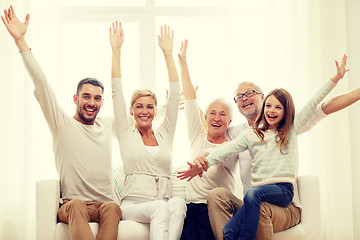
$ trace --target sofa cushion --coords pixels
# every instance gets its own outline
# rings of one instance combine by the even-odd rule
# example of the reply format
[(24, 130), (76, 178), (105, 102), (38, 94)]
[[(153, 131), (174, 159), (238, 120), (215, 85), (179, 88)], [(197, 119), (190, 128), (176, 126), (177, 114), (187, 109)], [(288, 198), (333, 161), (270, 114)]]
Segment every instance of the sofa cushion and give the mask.
[(178, 167), (173, 169), (172, 176), (171, 174), (172, 184), (172, 191), (173, 197), (179, 197), (183, 199), (187, 198), (186, 197), (185, 188), (186, 190), (186, 180), (181, 180), (178, 178), (177, 177), (177, 172), (181, 170), (186, 169), (186, 166), (180, 166)]
[(275, 233), (273, 237), (273, 240), (290, 240), (288, 239), (295, 240), (305, 240), (305, 231), (303, 226), (301, 223), (291, 228), (284, 231)]
[(125, 175), (122, 166), (118, 166), (113, 172), (114, 183), (115, 201), (119, 206), (120, 204), (121, 198), (123, 194), (125, 185), (124, 187)]
[[(118, 233), (118, 238), (116, 239), (127, 240), (140, 240), (149, 239), (150, 233), (150, 226), (149, 224), (139, 223), (134, 221), (126, 220), (122, 220), (119, 222)], [(69, 228), (68, 224), (62, 223), (58, 223), (56, 226), (55, 235), (55, 239), (58, 240), (71, 240), (70, 235)], [(98, 231), (99, 225), (100, 224), (92, 222), (90, 223), (89, 223), (91, 230), (93, 233), (94, 237), (96, 236)]]

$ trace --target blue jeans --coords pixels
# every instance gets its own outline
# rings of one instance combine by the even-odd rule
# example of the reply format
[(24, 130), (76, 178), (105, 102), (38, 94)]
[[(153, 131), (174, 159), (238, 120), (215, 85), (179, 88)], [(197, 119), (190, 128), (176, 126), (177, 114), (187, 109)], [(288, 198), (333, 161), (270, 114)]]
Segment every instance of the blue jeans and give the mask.
[(187, 208), (186, 217), (184, 221), (183, 231), (181, 236), (181, 240), (215, 240), (208, 216), (208, 209), (207, 204), (203, 203), (188, 203)]
[(248, 190), (244, 198), (244, 204), (236, 213), (224, 227), (223, 232), (224, 240), (245, 240), (255, 239), (256, 237), (260, 214), (260, 206), (261, 202), (267, 202), (276, 205), (280, 207), (287, 207), (292, 201), (294, 193), (293, 185), (290, 183), (279, 183), (275, 184), (272, 184), (255, 187)]

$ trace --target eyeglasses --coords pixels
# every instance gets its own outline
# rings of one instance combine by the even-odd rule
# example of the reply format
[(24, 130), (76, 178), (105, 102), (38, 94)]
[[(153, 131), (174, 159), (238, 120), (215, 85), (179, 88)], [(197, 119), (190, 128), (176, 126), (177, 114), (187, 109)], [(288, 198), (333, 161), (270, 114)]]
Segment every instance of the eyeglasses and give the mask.
[(236, 95), (234, 98), (235, 103), (237, 103), (243, 99), (243, 96), (246, 96), (248, 98), (252, 97), (255, 93), (257, 94), (261, 94), (261, 93), (255, 90), (250, 90), (246, 92), (245, 93)]

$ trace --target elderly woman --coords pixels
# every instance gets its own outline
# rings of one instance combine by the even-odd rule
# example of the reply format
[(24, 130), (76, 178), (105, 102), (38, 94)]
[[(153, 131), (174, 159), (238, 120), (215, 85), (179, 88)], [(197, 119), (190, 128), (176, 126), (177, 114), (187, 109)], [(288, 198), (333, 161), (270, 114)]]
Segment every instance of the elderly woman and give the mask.
[(178, 112), (180, 85), (172, 53), (173, 47), (173, 34), (167, 26), (161, 27), (161, 33), (158, 37), (158, 43), (164, 55), (169, 77), (170, 91), (163, 121), (156, 130), (151, 127), (156, 113), (157, 100), (154, 93), (146, 89), (138, 90), (133, 93), (131, 100), (130, 113), (134, 118), (136, 125), (135, 130), (127, 117), (125, 102), (122, 90), (122, 84), (120, 62), (121, 48), (124, 38), (121, 23), (115, 22), (110, 29), (110, 41), (112, 49), (112, 83), (115, 126), (117, 136), (119, 143), (125, 176), (125, 185), (124, 194), (121, 202), (122, 218), (144, 223), (150, 223), (150, 238), (158, 240), (169, 239), (179, 239), (181, 234), (186, 211), (185, 200), (178, 198), (171, 198), (172, 189), (171, 180), (172, 158), (172, 145)]
[[(230, 104), (224, 100), (220, 99), (215, 100), (209, 104), (205, 112), (206, 130), (202, 124), (196, 97), (196, 92), (190, 79), (186, 58), (187, 40), (181, 45), (180, 53), (178, 54), (181, 71), (181, 79), (183, 87), (183, 92), (185, 100), (185, 110), (187, 121), (190, 144), (191, 160), (205, 151), (216, 147), (226, 142), (225, 132), (231, 121), (232, 117), (232, 108)], [(234, 175), (236, 171), (237, 161), (238, 155), (235, 154), (227, 159), (226, 164), (222, 165), (218, 165), (214, 168), (208, 171), (203, 173), (202, 177), (196, 177), (191, 181), (186, 183), (187, 215), (185, 219), (183, 231), (181, 239), (207, 240), (214, 239), (212, 229), (209, 221), (207, 203), (207, 195), (210, 190), (217, 187), (222, 187), (234, 192), (235, 186), (235, 180)]]

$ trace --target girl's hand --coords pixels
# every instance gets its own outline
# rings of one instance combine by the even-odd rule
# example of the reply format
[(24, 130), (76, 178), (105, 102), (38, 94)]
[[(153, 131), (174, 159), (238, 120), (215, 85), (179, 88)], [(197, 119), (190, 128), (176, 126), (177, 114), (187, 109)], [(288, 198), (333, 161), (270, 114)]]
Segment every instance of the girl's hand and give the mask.
[(159, 46), (162, 50), (164, 54), (167, 53), (172, 53), (173, 48), (173, 44), (174, 32), (169, 29), (171, 28), (166, 25), (163, 26), (161, 26), (160, 33), (160, 37), (158, 34), (158, 44)]
[(338, 83), (340, 79), (342, 79), (346, 73), (347, 71), (348, 73), (349, 69), (346, 69), (347, 60), (347, 56), (345, 53), (342, 59), (340, 66), (339, 63), (335, 60), (337, 71), (336, 75), (332, 78), (331, 79), (334, 83)]
[(113, 22), (112, 25), (109, 30), (110, 34), (110, 42), (112, 49), (120, 49), (124, 41), (124, 35), (121, 22), (115, 21), (117, 22)]
[(194, 159), (194, 163), (197, 167), (202, 169), (206, 172), (208, 168), (208, 162), (206, 158), (209, 154), (208, 152), (205, 152), (203, 153)]

